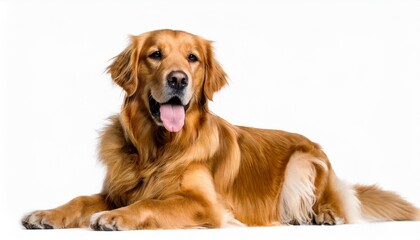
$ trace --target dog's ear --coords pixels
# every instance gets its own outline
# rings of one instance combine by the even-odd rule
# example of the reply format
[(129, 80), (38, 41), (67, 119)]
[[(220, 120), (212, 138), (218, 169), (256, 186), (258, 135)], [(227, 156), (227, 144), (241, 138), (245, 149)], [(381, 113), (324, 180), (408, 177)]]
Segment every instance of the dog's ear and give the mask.
[(130, 96), (134, 94), (137, 88), (139, 80), (137, 74), (139, 58), (139, 54), (141, 46), (141, 40), (142, 36), (132, 36), (130, 45), (123, 51), (115, 57), (111, 65), (107, 68), (107, 72), (111, 74), (113, 81), (120, 86), (125, 90), (128, 96)]
[(205, 61), (205, 69), (204, 90), (204, 94), (207, 99), (212, 100), (214, 93), (221, 89), (221, 88), (227, 84), (227, 76), (223, 69), (216, 59), (215, 59), (212, 47), (211, 42), (206, 40)]

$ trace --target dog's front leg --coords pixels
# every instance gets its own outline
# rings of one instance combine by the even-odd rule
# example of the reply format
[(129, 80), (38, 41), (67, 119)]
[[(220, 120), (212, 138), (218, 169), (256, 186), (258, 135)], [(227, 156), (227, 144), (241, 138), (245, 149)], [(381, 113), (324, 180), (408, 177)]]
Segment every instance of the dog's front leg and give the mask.
[(90, 218), (92, 214), (109, 209), (106, 203), (104, 195), (97, 194), (90, 196), (82, 196), (74, 198), (69, 202), (59, 207), (53, 209), (36, 211), (25, 216), (22, 220), (22, 225), (28, 229), (48, 229), (67, 228), (88, 227)]
[(207, 168), (199, 164), (195, 164), (190, 166), (182, 176), (179, 191), (164, 199), (151, 199), (141, 200), (131, 205), (114, 210), (94, 214), (91, 219), (91, 228), (95, 230), (123, 230), (146, 229), (153, 229), (160, 228), (165, 229), (182, 228), (205, 227), (220, 227), (222, 223), (224, 214), (224, 207), (218, 202), (211, 174)]

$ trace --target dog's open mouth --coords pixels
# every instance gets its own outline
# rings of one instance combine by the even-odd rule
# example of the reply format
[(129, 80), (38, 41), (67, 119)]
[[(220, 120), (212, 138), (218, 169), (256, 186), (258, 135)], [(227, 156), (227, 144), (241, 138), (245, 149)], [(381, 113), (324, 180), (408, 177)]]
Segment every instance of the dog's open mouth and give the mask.
[(185, 121), (185, 113), (189, 106), (189, 102), (187, 105), (183, 105), (180, 99), (176, 97), (171, 98), (168, 102), (164, 103), (160, 103), (155, 100), (150, 93), (149, 98), (149, 105), (152, 116), (160, 123), (164, 126), (167, 131), (172, 132), (179, 132), (184, 125)]

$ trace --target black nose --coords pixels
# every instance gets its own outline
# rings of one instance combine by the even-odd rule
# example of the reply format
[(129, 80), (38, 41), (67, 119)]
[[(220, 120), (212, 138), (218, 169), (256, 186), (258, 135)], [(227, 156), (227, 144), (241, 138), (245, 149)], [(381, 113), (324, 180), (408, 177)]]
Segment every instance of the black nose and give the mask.
[(188, 77), (185, 72), (181, 71), (171, 71), (167, 76), (167, 80), (169, 87), (171, 87), (173, 89), (180, 90), (184, 90), (188, 85)]

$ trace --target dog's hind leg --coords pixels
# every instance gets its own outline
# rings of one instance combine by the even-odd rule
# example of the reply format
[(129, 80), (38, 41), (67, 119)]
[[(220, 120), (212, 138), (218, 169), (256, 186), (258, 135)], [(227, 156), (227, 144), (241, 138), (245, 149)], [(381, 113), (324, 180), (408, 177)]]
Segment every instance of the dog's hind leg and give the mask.
[(313, 207), (316, 201), (315, 188), (315, 182), (317, 174), (317, 164), (322, 168), (326, 168), (325, 162), (313, 156), (312, 154), (298, 151), (292, 154), (287, 165), (284, 177), (284, 181), (281, 192), (280, 199), (280, 219), (283, 223), (296, 224), (311, 224), (315, 214)]
[(319, 149), (315, 148), (310, 151), (296, 151), (290, 158), (286, 168), (283, 185), (281, 190), (279, 211), (280, 219), (283, 223), (298, 225), (305, 224), (328, 225), (334, 225), (342, 216), (338, 198), (333, 190), (330, 186), (332, 183), (330, 177), (335, 174), (331, 171), (327, 156)]

